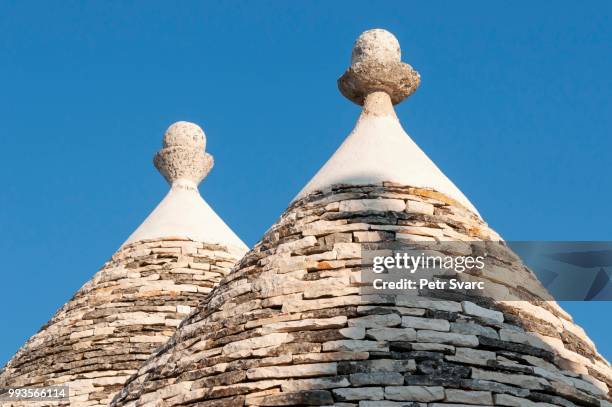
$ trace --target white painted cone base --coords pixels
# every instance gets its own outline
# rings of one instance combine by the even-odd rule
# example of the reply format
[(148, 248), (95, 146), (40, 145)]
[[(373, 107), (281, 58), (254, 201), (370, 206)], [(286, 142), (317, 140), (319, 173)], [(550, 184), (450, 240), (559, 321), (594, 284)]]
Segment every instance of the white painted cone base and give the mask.
[(194, 183), (183, 180), (176, 180), (169, 192), (153, 211), (128, 239), (123, 246), (133, 242), (149, 239), (156, 239), (176, 236), (206, 243), (224, 245), (240, 254), (244, 254), (248, 249), (242, 241), (203, 199)]
[(368, 96), (362, 113), (353, 131), (326, 163), (294, 199), (298, 199), (316, 191), (323, 191), (336, 184), (360, 185), (365, 184), (379, 184), (383, 182), (393, 182), (414, 187), (429, 188), (445, 194), (454, 199), (476, 214), (477, 210), (461, 191), (444, 174), (405, 132), (394, 111), (389, 96), (381, 92), (377, 92)]

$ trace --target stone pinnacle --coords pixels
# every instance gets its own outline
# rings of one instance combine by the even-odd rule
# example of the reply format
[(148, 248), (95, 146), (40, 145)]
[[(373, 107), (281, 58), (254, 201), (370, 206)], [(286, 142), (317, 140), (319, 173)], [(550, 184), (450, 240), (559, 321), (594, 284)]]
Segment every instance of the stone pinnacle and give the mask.
[(338, 80), (338, 86), (341, 93), (350, 100), (359, 105), (364, 105), (365, 98), (370, 94), (376, 92), (384, 92), (389, 95), (393, 104), (397, 104), (415, 92), (420, 83), (420, 76), (411, 66), (401, 61), (401, 51), (399, 42), (394, 35), (384, 29), (372, 29), (362, 33), (356, 41), (352, 51), (351, 65), (347, 70)]
[(179, 121), (171, 125), (166, 131), (163, 140), (163, 148), (154, 156), (154, 165), (171, 185), (179, 182), (185, 186), (196, 187), (204, 179), (211, 169), (214, 163), (212, 156), (205, 152), (206, 142), (206, 136), (202, 129), (197, 125), (193, 123), (183, 121)]

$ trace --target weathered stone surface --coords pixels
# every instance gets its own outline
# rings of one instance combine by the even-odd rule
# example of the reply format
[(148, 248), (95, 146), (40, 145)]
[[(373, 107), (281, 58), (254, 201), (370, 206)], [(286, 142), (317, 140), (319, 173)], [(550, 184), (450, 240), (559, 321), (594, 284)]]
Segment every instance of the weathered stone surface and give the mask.
[(462, 334), (481, 336), (483, 336), (495, 339), (499, 339), (499, 335), (497, 331), (490, 327), (482, 326), (478, 324), (469, 322), (450, 322), (450, 331)]
[[(538, 392), (531, 392), (530, 399), (536, 402), (548, 403), (548, 404), (557, 406), (557, 405), (565, 407), (577, 407), (574, 403), (561, 397)], [(604, 403), (599, 403), (603, 406), (607, 404)]]
[(515, 328), (509, 329), (499, 329), (499, 338), (503, 341), (511, 342), (529, 345), (533, 347), (548, 351), (552, 350), (550, 346), (536, 335), (529, 333), (523, 331)]
[(378, 231), (367, 231), (362, 232), (354, 232), (353, 234), (355, 241), (360, 243), (369, 242), (378, 242), (388, 240), (393, 240), (394, 234), (390, 232)]
[(283, 333), (273, 333), (258, 337), (250, 338), (230, 343), (223, 347), (223, 354), (234, 354), (243, 351), (253, 351), (251, 350), (277, 345), (291, 341), (293, 337), (284, 331)]
[(401, 306), (417, 308), (422, 308), (431, 310), (435, 310), (451, 312), (458, 312), (462, 311), (461, 303), (453, 302), (454, 301), (436, 300), (419, 297), (409, 296), (404, 296), (398, 295), (395, 300), (396, 305)]
[(337, 400), (342, 401), (349, 401), (356, 400), (354, 401), (369, 400), (382, 400), (384, 397), (384, 392), (382, 387), (364, 387), (362, 388), (342, 388), (333, 390), (333, 394), (335, 395)]
[(277, 249), (277, 253), (289, 253), (293, 251), (309, 247), (313, 245), (317, 242), (316, 238), (313, 236), (305, 236), (304, 238), (289, 242), (278, 245)]
[(364, 339), (366, 334), (366, 330), (365, 328), (361, 326), (356, 326), (358, 327), (353, 327), (343, 328), (339, 330), (339, 332), (343, 337), (351, 339)]
[(465, 348), (455, 347), (455, 354), (450, 356), (446, 356), (446, 359), (450, 361), (469, 364), (481, 365), (486, 366), (489, 361), (496, 361), (496, 354), (493, 352), (469, 348)]
[(400, 385), (404, 383), (404, 378), (403, 374), (396, 372), (370, 372), (368, 373), (355, 373), (350, 375), (349, 379), (352, 385), (358, 387), (362, 386), (383, 385)]
[[(229, 271), (237, 258), (227, 248), (177, 237), (172, 239), (139, 241), (123, 246), (53, 317), (37, 334), (30, 338), (0, 373), (0, 386), (40, 386), (69, 384), (72, 405), (106, 405), (125, 382), (157, 348), (167, 342), (181, 321)], [(161, 389), (154, 397), (172, 397), (176, 389), (190, 387), (192, 383), (182, 383)], [(210, 273), (211, 268), (215, 268), (216, 273)]]
[(538, 357), (551, 362), (554, 360), (554, 355), (552, 352), (528, 345), (498, 340), (488, 337), (481, 337), (479, 339), (480, 346), (484, 348), (497, 351), (501, 350), (505, 350)]
[(446, 320), (442, 319), (424, 318), (409, 316), (402, 316), (402, 326), (407, 327), (418, 329), (430, 330), (445, 331), (449, 331), (450, 327), (450, 323)]
[(371, 360), (349, 362), (342, 362), (338, 364), (338, 373), (341, 374), (363, 373), (384, 372), (411, 372), (416, 370), (416, 364), (414, 360), (402, 360), (380, 359), (373, 359)]
[(364, 340), (339, 340), (324, 343), (322, 348), (324, 352), (331, 351), (354, 351), (358, 352), (377, 351), (388, 351), (388, 346), (383, 342)]
[(497, 393), (505, 393), (513, 395), (519, 397), (527, 397), (531, 392), (527, 389), (519, 388), (492, 381), (485, 380), (463, 379), (460, 382), (460, 387), (467, 389), (487, 391)]
[(432, 343), (423, 343), (415, 342), (410, 344), (410, 348), (415, 351), (429, 351), (440, 352), (444, 354), (450, 354), (448, 355), (454, 354), (455, 347), (451, 345)]
[(553, 407), (555, 406), (547, 403), (536, 403), (524, 398), (520, 398), (506, 394), (495, 394), (494, 399), (495, 405), (503, 406), (516, 407)]
[(416, 331), (411, 328), (380, 328), (376, 329), (367, 329), (367, 337), (379, 341), (412, 341), (416, 340)]
[(391, 307), (379, 306), (359, 306), (356, 311), (360, 314), (368, 315), (379, 314), (385, 314), (396, 313), (400, 315), (423, 316), (427, 310), (420, 308), (415, 308), (399, 307), (395, 306)]
[(444, 399), (445, 395), (444, 388), (438, 386), (434, 387), (420, 386), (389, 386), (385, 388), (385, 398), (390, 400), (409, 401), (430, 402)]
[(420, 213), (430, 215), (434, 215), (434, 207), (432, 204), (420, 201), (412, 200), (406, 200), (406, 206), (405, 211), (408, 213)]
[(361, 246), (356, 243), (335, 243), (333, 246), (333, 251), (336, 252), (337, 259), (357, 259), (361, 258)]
[(286, 393), (264, 396), (260, 399), (253, 402), (257, 405), (262, 406), (276, 406), (299, 405), (322, 406), (333, 404), (333, 399), (329, 391), (319, 390), (310, 390), (308, 391), (303, 391), (295, 393)]
[(346, 376), (336, 376), (334, 377), (316, 378), (312, 379), (292, 380), (285, 381), (281, 385), (283, 392), (293, 393), (299, 391), (305, 390), (326, 389), (346, 387), (350, 386), (351, 384)]
[(471, 315), (487, 319), (489, 319), (498, 323), (502, 323), (504, 319), (503, 315), (501, 312), (481, 307), (469, 301), (462, 301), (463, 312), (468, 315)]
[(401, 317), (396, 314), (385, 314), (383, 315), (370, 315), (351, 319), (348, 323), (349, 326), (354, 326), (368, 328), (373, 328), (390, 327), (399, 326), (402, 320)]
[[(332, 361), (355, 360), (367, 360), (370, 354), (366, 352), (339, 351), (341, 352), (310, 353), (302, 353), (290, 356), (294, 363), (305, 363), (328, 362)], [(315, 350), (319, 350), (318, 346)]]
[(266, 325), (262, 327), (262, 334), (267, 334), (273, 332), (291, 332), (303, 330), (313, 330), (322, 329), (339, 328), (344, 327), (347, 321), (347, 316), (337, 316), (337, 317), (317, 319), (307, 319), (295, 321), (280, 322)]
[(297, 377), (307, 377), (331, 375), (337, 374), (337, 363), (315, 363), (313, 364), (309, 364), (286, 366), (273, 366), (249, 369), (246, 375), (248, 379), (267, 379), (274, 378)]
[(340, 202), (339, 211), (342, 212), (371, 211), (391, 211), (400, 212), (404, 211), (406, 205), (403, 200), (395, 199), (361, 199), (357, 200), (348, 200)]
[(484, 391), (470, 391), (454, 389), (446, 389), (445, 393), (446, 395), (445, 401), (454, 403), (473, 404), (488, 405), (492, 405), (493, 403), (492, 393)]
[(550, 383), (544, 379), (537, 377), (530, 376), (519, 374), (501, 373), (503, 372), (483, 370), (474, 368), (472, 371), (472, 378), (479, 380), (489, 380), (512, 385), (522, 388), (540, 390), (550, 385)]
[(449, 363), (442, 360), (433, 360), (424, 360), (419, 362), (417, 368), (419, 372), (433, 377), (446, 378), (444, 377), (461, 378), (468, 377), (471, 371), (470, 367), (459, 364)]
[(437, 343), (450, 344), (458, 346), (469, 346), (473, 347), (478, 346), (479, 342), (477, 337), (473, 335), (467, 335), (452, 333), (434, 331), (426, 330), (418, 330), (417, 333), (417, 340), (420, 342), (426, 342)]

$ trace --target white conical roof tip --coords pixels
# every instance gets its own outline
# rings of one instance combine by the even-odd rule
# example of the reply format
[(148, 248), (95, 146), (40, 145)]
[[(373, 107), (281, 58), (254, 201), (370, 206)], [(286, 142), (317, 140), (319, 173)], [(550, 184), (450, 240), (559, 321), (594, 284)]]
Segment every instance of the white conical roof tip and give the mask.
[(353, 46), (351, 64), (361, 63), (366, 61), (393, 62), (401, 62), (401, 50), (399, 42), (395, 36), (387, 30), (381, 29), (372, 29), (364, 32), (360, 35)]
[(156, 167), (171, 185), (180, 180), (183, 183), (199, 184), (209, 172), (214, 164), (212, 156), (204, 152), (206, 145), (206, 137), (204, 131), (196, 124), (184, 121), (180, 121), (171, 125), (166, 131), (163, 138), (163, 148), (154, 156), (154, 163)]
[(237, 254), (242, 255), (247, 251), (247, 247), (204, 200), (198, 190), (198, 185), (210, 171), (213, 165), (213, 157), (205, 152), (206, 138), (204, 131), (196, 124), (184, 121), (180, 121), (171, 125), (164, 134), (162, 148), (154, 157), (154, 164), (171, 186), (170, 191), (154, 210), (128, 239), (124, 245), (137, 241), (148, 239), (155, 239), (178, 236), (202, 242), (221, 244)]
[(356, 104), (363, 106), (363, 110), (355, 127), (349, 136), (326, 163), (294, 199), (299, 199), (317, 191), (324, 191), (335, 185), (355, 185), (382, 184), (390, 182), (413, 187), (431, 189), (443, 193), (477, 214), (477, 210), (457, 187), (444, 174), (405, 132), (396, 115), (392, 105), (399, 103), (416, 91), (420, 83), (420, 76), (411, 66), (401, 61), (401, 52), (400, 45), (396, 37), (388, 31), (380, 29), (364, 31), (355, 42), (352, 51), (351, 65), (338, 80), (338, 88), (343, 95)]

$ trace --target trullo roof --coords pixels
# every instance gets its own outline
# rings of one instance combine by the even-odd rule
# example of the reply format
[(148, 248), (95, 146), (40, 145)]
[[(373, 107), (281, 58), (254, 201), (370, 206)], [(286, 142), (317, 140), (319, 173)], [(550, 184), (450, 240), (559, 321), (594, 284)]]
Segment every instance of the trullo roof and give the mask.
[[(197, 186), (212, 167), (212, 157), (205, 153), (205, 137), (202, 129), (193, 123), (179, 122), (169, 127), (164, 137), (163, 147), (155, 157), (155, 164), (171, 185), (170, 192), (153, 212), (100, 270), (34, 335), (21, 348), (0, 373), (0, 387), (16, 387), (69, 386), (69, 399), (60, 400), (61, 404), (76, 406), (106, 406), (113, 396), (151, 353), (171, 336), (180, 322), (230, 269), (248, 249), (200, 196)], [(42, 404), (57, 404), (48, 400)]]
[[(536, 278), (475, 211), (467, 199), (404, 134), (391, 107), (415, 91), (420, 76), (400, 59), (399, 43), (384, 29), (363, 32), (354, 46), (352, 64), (339, 81), (340, 91), (364, 108), (354, 133), (237, 266), (181, 325), (173, 337), (145, 362), (114, 399), (113, 406), (320, 406), (367, 407), (496, 405), (503, 406), (608, 406), (612, 373), (610, 367), (581, 328), (548, 295)], [(373, 267), (373, 255), (389, 257), (433, 244), (438, 253), (451, 257), (471, 255), (485, 257), (482, 272), (467, 271), (457, 278), (463, 282), (486, 283), (487, 291), (392, 290), (379, 292), (367, 279)]]

